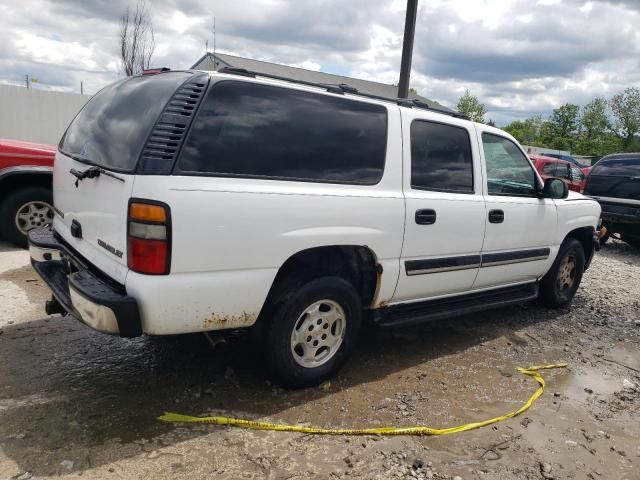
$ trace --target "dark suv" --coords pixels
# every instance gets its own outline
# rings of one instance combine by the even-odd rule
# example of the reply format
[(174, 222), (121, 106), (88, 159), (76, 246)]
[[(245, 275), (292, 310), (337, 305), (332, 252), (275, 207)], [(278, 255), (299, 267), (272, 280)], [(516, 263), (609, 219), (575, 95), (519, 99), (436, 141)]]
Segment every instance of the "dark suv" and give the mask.
[(615, 154), (604, 157), (594, 166), (587, 178), (585, 193), (598, 201), (602, 208), (602, 222), (608, 234), (617, 233), (621, 235), (622, 239), (633, 246), (640, 248), (640, 153), (628, 153), (624, 154)]

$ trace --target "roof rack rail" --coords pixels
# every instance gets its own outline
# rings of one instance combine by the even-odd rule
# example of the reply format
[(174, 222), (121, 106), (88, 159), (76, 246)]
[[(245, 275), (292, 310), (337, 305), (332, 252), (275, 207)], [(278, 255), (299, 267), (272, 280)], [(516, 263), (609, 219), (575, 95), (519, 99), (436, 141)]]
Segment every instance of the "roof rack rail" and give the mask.
[(470, 118), (458, 112), (446, 110), (431, 106), (426, 103), (416, 99), (396, 98), (390, 98), (362, 92), (355, 88), (345, 83), (338, 84), (320, 83), (302, 80), (276, 75), (253, 71), (241, 68), (231, 67), (223, 67), (216, 71), (219, 73), (223, 73), (244, 76), (254, 78), (257, 76), (309, 86), (324, 88), (328, 92), (343, 95), (346, 93), (362, 96), (362, 97), (396, 103), (398, 105), (410, 108), (415, 107), (430, 110), (434, 112), (462, 119), (470, 120)]
[(415, 99), (397, 98), (396, 101), (397, 104), (408, 108), (412, 108), (415, 106), (419, 108), (427, 109), (432, 111), (467, 120), (470, 120), (470, 117), (459, 112), (440, 109), (436, 107), (433, 107), (422, 101)]
[(242, 68), (228, 67), (223, 67), (216, 71), (219, 73), (234, 74), (254, 78), (257, 76), (300, 84), (317, 87), (324, 88), (331, 93), (342, 94), (346, 93), (357, 94), (358, 90), (346, 84), (337, 84), (321, 83), (299, 80), (281, 76), (248, 70)]

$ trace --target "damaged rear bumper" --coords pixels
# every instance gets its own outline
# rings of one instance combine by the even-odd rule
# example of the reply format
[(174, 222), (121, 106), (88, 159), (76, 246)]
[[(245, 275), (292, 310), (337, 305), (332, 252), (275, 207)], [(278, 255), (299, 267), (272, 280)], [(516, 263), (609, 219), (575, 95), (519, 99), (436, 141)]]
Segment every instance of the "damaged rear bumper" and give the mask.
[(126, 294), (124, 287), (92, 270), (86, 262), (61, 241), (57, 239), (54, 232), (49, 228), (29, 231), (29, 250), (33, 267), (50, 288), (58, 305), (47, 304), (47, 314), (63, 310), (87, 325), (99, 331), (124, 337), (134, 337), (142, 334), (141, 321), (137, 301)]

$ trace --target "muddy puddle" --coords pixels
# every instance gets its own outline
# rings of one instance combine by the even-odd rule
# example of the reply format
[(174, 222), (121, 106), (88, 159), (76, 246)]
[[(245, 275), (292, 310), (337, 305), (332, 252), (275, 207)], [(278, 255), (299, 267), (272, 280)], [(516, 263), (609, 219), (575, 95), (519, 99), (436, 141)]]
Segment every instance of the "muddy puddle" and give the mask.
[[(448, 322), (398, 330), (366, 329), (354, 357), (328, 386), (290, 392), (273, 385), (262, 367), (255, 343), (247, 335), (233, 335), (213, 350), (201, 335), (161, 339), (123, 339), (101, 335), (66, 317), (45, 318), (40, 312), (47, 293), (28, 267), (15, 260), (0, 272), (0, 293), (6, 311), (0, 327), (0, 479), (39, 478), (58, 475), (76, 478), (236, 478), (259, 479), (345, 478), (528, 479), (640, 479), (639, 327), (633, 322), (638, 306), (627, 295), (619, 299), (599, 282), (613, 262), (631, 270), (624, 275), (640, 277), (640, 261), (629, 265), (619, 258), (636, 254), (615, 246), (610, 260), (606, 251), (596, 260), (572, 309), (551, 311), (532, 304), (489, 312)], [(336, 427), (415, 426), (445, 427), (491, 418), (517, 409), (538, 388), (535, 381), (518, 373), (516, 367), (567, 361), (569, 368), (542, 372), (548, 386), (543, 396), (522, 416), (468, 433), (438, 437), (336, 437), (250, 431), (210, 426), (166, 425), (155, 420), (164, 410), (197, 415), (218, 414), (296, 424)], [(629, 282), (626, 289), (640, 298), (640, 286)]]

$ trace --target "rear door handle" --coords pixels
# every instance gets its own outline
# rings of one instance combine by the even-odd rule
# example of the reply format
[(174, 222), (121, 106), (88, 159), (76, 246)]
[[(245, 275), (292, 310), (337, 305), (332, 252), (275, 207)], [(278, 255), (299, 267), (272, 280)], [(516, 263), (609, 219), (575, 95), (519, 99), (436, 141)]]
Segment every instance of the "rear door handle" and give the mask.
[(495, 210), (491, 210), (489, 213), (488, 218), (490, 223), (502, 223), (504, 220), (504, 211), (502, 210), (497, 209)]
[(415, 220), (416, 224), (423, 225), (430, 225), (436, 223), (436, 211), (432, 209), (423, 209), (415, 211)]

